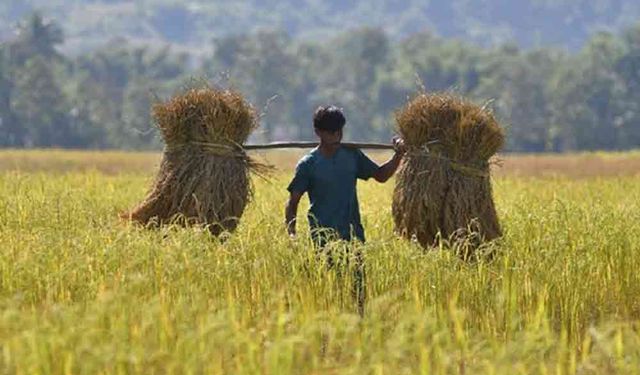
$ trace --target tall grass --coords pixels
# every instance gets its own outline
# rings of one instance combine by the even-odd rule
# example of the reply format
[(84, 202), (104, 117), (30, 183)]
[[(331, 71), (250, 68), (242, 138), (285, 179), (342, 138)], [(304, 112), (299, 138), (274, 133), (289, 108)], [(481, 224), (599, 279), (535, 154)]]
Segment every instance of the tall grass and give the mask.
[(330, 271), (310, 248), (301, 219), (299, 239), (289, 240), (282, 224), (287, 172), (268, 182), (256, 179), (256, 195), (235, 234), (224, 241), (215, 240), (202, 230), (173, 228), (149, 231), (119, 221), (116, 214), (144, 196), (150, 177), (138, 174), (107, 175), (89, 171), (50, 174), (15, 172), (0, 173), (0, 372), (15, 374), (180, 374), (217, 373), (278, 374), (335, 373), (414, 374), (565, 374), (640, 373), (640, 238), (640, 177), (582, 179), (503, 177), (495, 182), (495, 197), (506, 236), (494, 249), (500, 253), (490, 262), (464, 263), (445, 250), (427, 252), (393, 235), (390, 209), (392, 184), (363, 183), (359, 186), (361, 206), (368, 242), (362, 247), (366, 255), (368, 297), (365, 317), (360, 318), (351, 296), (349, 274)]

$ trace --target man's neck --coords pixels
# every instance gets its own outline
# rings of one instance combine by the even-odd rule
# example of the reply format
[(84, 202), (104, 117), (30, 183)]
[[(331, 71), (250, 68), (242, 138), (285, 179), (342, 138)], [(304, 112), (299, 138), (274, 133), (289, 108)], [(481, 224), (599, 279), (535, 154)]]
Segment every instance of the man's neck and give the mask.
[(321, 141), (318, 147), (318, 149), (322, 155), (328, 157), (332, 157), (337, 151), (340, 147), (340, 143), (332, 144), (328, 144)]

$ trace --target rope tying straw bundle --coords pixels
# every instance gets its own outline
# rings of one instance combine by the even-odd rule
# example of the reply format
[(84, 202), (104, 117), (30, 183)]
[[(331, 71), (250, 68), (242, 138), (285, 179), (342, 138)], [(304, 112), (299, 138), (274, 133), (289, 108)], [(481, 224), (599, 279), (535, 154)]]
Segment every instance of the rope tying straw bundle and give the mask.
[(407, 156), (413, 156), (429, 158), (448, 162), (452, 169), (453, 169), (469, 176), (484, 178), (489, 177), (489, 163), (479, 163), (478, 165), (462, 163), (453, 159), (441, 155), (430, 151), (425, 147), (421, 147), (419, 148), (412, 148), (407, 151)]
[(247, 158), (246, 152), (244, 150), (241, 146), (236, 146), (225, 144), (202, 142), (193, 141), (191, 142), (185, 143), (168, 146), (165, 147), (165, 151), (170, 152), (175, 152), (180, 151), (190, 146), (196, 146), (205, 152), (216, 156), (231, 157), (243, 158)]

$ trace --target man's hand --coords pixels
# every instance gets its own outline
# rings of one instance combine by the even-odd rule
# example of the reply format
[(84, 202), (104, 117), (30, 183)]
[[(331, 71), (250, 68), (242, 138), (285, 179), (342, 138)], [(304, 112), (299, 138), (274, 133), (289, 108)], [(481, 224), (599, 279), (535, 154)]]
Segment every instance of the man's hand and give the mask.
[(296, 235), (296, 221), (295, 219), (293, 220), (285, 223), (287, 231), (288, 234), (291, 239), (295, 239)]
[(398, 136), (394, 136), (392, 139), (393, 148), (396, 154), (400, 156), (404, 155), (406, 152), (406, 147), (404, 141), (405, 140)]
[(379, 182), (383, 183), (390, 179), (393, 174), (395, 173), (399, 166), (403, 156), (406, 152), (406, 148), (403, 139), (399, 137), (394, 137), (392, 140), (393, 147), (395, 152), (392, 158), (382, 165), (374, 175), (374, 179)]
[(298, 205), (303, 193), (297, 192), (291, 192), (285, 208), (285, 222), (286, 228), (288, 233), (291, 238), (295, 238), (296, 234), (296, 220)]

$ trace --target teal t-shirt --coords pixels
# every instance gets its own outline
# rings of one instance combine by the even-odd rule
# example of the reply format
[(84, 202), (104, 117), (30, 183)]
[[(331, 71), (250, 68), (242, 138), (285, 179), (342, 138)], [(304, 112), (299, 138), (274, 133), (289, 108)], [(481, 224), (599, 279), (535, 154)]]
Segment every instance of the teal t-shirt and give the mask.
[(308, 216), (313, 236), (316, 238), (319, 228), (330, 228), (335, 230), (343, 240), (351, 240), (352, 233), (361, 241), (365, 241), (364, 230), (361, 223), (356, 187), (357, 179), (367, 180), (378, 170), (378, 166), (358, 149), (340, 147), (332, 157), (326, 157), (316, 148), (306, 155), (298, 162), (294, 177), (288, 187), (289, 192), (308, 193), (310, 204)]

